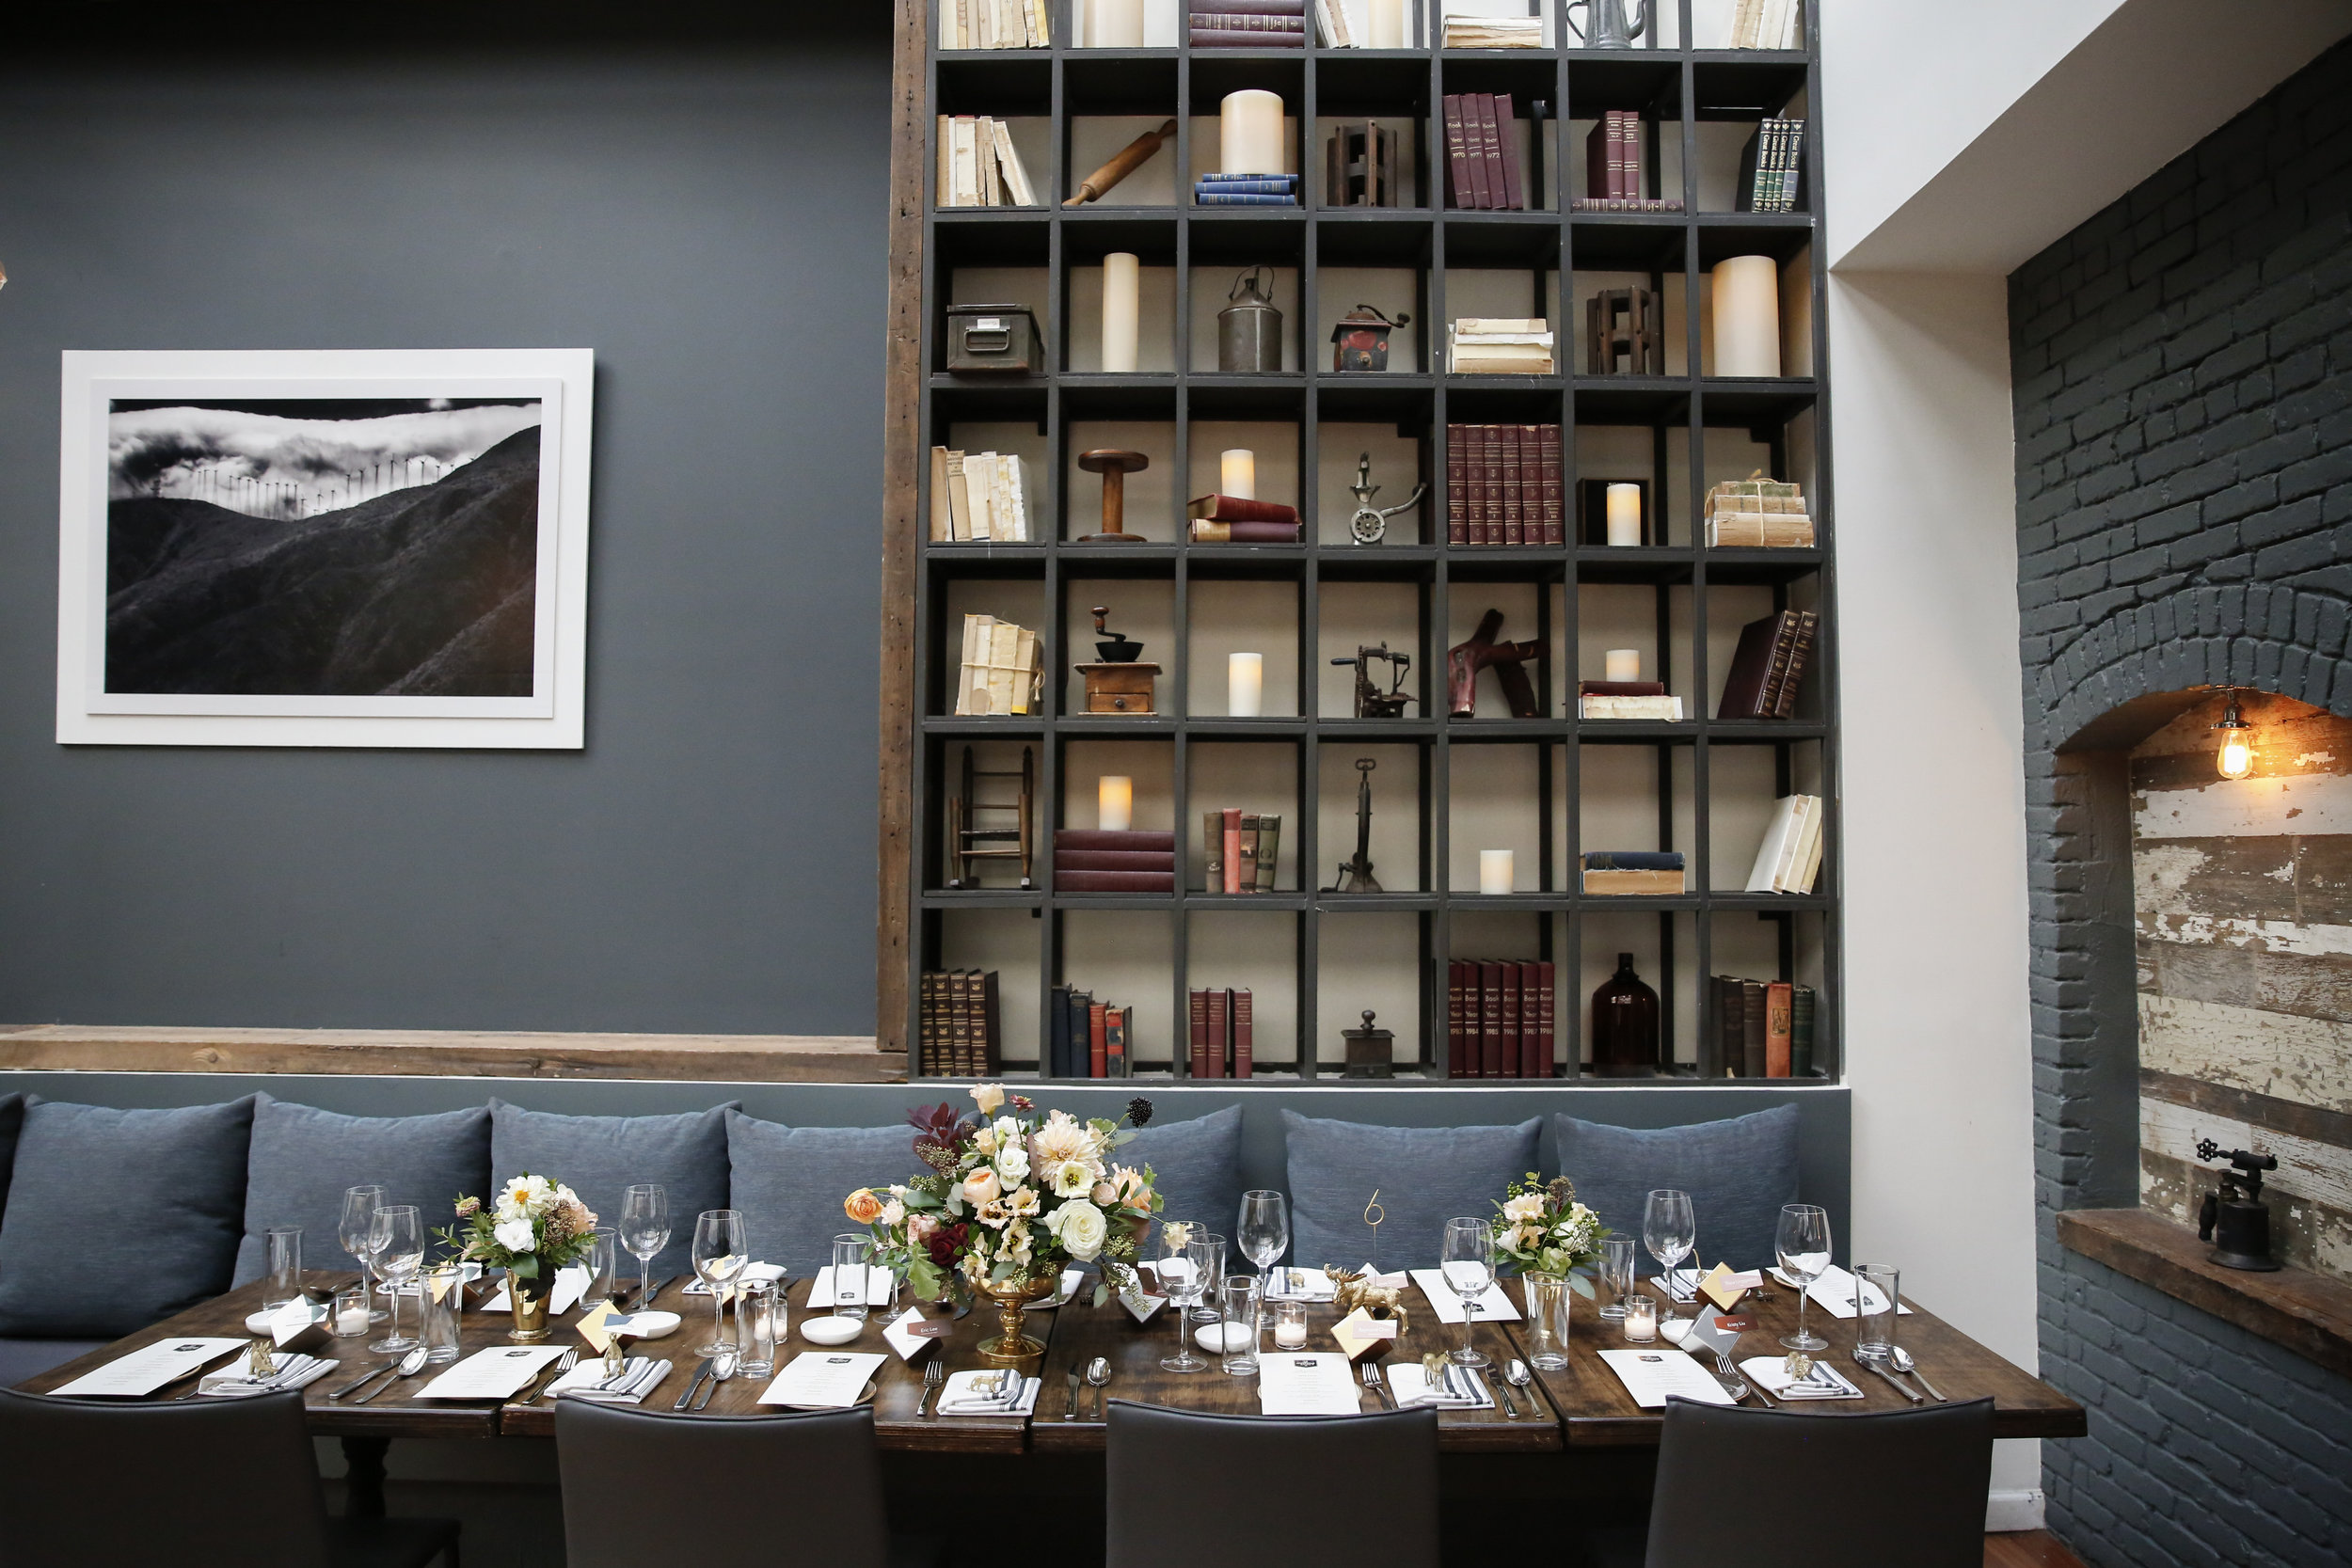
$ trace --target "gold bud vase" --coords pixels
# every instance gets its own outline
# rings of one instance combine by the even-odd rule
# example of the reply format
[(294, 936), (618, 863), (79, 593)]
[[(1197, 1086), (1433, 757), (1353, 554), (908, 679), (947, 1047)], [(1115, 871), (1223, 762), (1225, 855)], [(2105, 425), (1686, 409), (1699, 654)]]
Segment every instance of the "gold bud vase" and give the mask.
[(521, 1278), (509, 1269), (507, 1277), (512, 1326), (509, 1338), (518, 1343), (537, 1343), (549, 1338), (548, 1311), (552, 1283), (551, 1277)]

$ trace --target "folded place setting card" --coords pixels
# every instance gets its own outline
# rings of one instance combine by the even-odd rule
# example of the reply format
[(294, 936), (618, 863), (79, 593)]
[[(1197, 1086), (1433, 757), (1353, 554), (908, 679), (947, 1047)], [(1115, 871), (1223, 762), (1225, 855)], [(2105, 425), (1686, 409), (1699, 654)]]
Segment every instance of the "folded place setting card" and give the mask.
[(548, 1364), (561, 1356), (568, 1347), (560, 1344), (493, 1346), (457, 1362), (410, 1396), (414, 1400), (449, 1400), (506, 1399), (518, 1391)]
[(1715, 1405), (1733, 1405), (1736, 1400), (1691, 1356), (1667, 1345), (1654, 1350), (1626, 1348), (1599, 1351), (1598, 1355), (1613, 1371), (1640, 1408), (1661, 1409), (1670, 1396)]
[[(583, 1267), (564, 1267), (558, 1271), (548, 1307), (549, 1316), (561, 1316), (579, 1302), (592, 1277), (589, 1270)], [(510, 1296), (507, 1284), (502, 1280), (479, 1310), (489, 1312), (503, 1312), (510, 1309)]]
[[(888, 1307), (893, 1303), (896, 1288), (896, 1278), (888, 1268), (870, 1264), (867, 1268), (864, 1306), (872, 1307)], [(809, 1308), (830, 1310), (836, 1306), (833, 1266), (829, 1264), (818, 1269), (803, 1305)], [(745, 1277), (762, 1277), (746, 1269)], [(752, 1268), (765, 1268), (769, 1265), (753, 1265)]]
[(919, 1307), (910, 1307), (908, 1310), (883, 1326), (884, 1339), (902, 1360), (911, 1361), (926, 1349), (950, 1334), (953, 1326), (951, 1318), (934, 1322), (927, 1320)]
[[(1409, 1275), (1427, 1298), (1441, 1323), (1460, 1324), (1465, 1321), (1462, 1299), (1444, 1279), (1441, 1271), (1435, 1269), (1412, 1269)], [(1509, 1300), (1507, 1292), (1498, 1285), (1490, 1287), (1472, 1303), (1476, 1320), (1484, 1322), (1518, 1321), (1520, 1314)]]
[(1814, 1360), (1811, 1371), (1803, 1379), (1792, 1378), (1787, 1369), (1787, 1356), (1765, 1354), (1739, 1363), (1740, 1371), (1772, 1397), (1786, 1401), (1863, 1399), (1863, 1391), (1826, 1361)]
[(1494, 1409), (1493, 1398), (1475, 1370), (1455, 1366), (1434, 1386), (1420, 1361), (1399, 1361), (1387, 1362), (1383, 1371), (1399, 1407), (1423, 1403), (1437, 1408)]
[[(1856, 1317), (1856, 1294), (1859, 1290), (1868, 1311), (1883, 1312), (1885, 1306), (1884, 1292), (1862, 1281), (1841, 1267), (1831, 1265), (1807, 1289), (1806, 1293), (1812, 1304), (1840, 1320), (1851, 1320)], [(1796, 1282), (1774, 1266), (1770, 1272), (1776, 1280), (1791, 1289), (1796, 1288)], [(1899, 1315), (1911, 1315), (1913, 1308), (1898, 1303)]]
[(114, 1360), (51, 1392), (54, 1397), (142, 1397), (172, 1383), (228, 1354), (246, 1349), (248, 1339), (189, 1337), (161, 1340)]
[(1258, 1376), (1261, 1413), (1268, 1416), (1350, 1415), (1359, 1413), (1362, 1389), (1356, 1381), (1348, 1357), (1339, 1353), (1276, 1352), (1259, 1356)]
[(861, 1400), (866, 1385), (875, 1377), (887, 1357), (882, 1353), (826, 1351), (801, 1353), (778, 1373), (758, 1398), (757, 1403), (781, 1405), (800, 1409), (839, 1409), (851, 1407)]
[(940, 1393), (936, 1411), (943, 1416), (1025, 1416), (1033, 1414), (1042, 1381), (1038, 1377), (1024, 1377), (1017, 1396), (1008, 1399), (994, 1390), (1001, 1374), (994, 1370), (977, 1369), (949, 1374)]

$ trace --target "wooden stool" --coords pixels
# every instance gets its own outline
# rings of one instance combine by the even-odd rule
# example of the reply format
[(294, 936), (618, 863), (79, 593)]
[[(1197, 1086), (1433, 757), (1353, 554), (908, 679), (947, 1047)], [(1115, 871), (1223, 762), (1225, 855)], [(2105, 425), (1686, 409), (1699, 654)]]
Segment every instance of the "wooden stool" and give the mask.
[(1663, 374), (1662, 306), (1657, 293), (1639, 286), (1600, 290), (1587, 301), (1587, 325), (1588, 374), (1614, 374), (1620, 355), (1628, 359), (1627, 374)]
[(1148, 543), (1141, 536), (1123, 531), (1123, 480), (1126, 473), (1144, 470), (1150, 465), (1147, 454), (1107, 448), (1084, 451), (1077, 460), (1082, 470), (1101, 474), (1103, 483), (1102, 507), (1103, 531), (1080, 537), (1078, 542), (1091, 544), (1124, 543)]

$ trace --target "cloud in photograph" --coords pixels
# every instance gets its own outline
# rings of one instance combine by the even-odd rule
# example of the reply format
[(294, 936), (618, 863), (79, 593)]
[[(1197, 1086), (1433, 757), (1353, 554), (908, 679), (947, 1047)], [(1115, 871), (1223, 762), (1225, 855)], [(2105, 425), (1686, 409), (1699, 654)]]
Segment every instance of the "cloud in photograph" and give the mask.
[(468, 463), (514, 434), (541, 424), (542, 409), (537, 400), (450, 406), (447, 400), (418, 400), (392, 411), (355, 419), (318, 417), (316, 402), (286, 405), (299, 412), (273, 412), (267, 403), (119, 406), (109, 414), (109, 497), (118, 499), (138, 497), (189, 497), (218, 487), (223, 480), (286, 485), (306, 492), (344, 484), (347, 475), (378, 472), (422, 458), (442, 471)]

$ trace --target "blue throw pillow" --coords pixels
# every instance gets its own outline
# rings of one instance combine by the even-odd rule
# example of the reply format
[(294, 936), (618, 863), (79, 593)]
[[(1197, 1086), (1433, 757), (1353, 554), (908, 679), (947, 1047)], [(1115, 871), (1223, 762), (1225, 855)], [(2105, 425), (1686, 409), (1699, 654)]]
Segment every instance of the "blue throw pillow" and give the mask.
[(753, 1258), (784, 1266), (794, 1279), (808, 1279), (830, 1262), (833, 1237), (866, 1229), (847, 1219), (842, 1201), (859, 1187), (880, 1189), (928, 1171), (913, 1152), (914, 1130), (905, 1124), (878, 1127), (792, 1127), (730, 1111), (725, 1118), (733, 1206), (743, 1212)]
[(352, 1117), (260, 1095), (254, 1111), (244, 1212), (244, 1234), (237, 1255), (234, 1282), (241, 1285), (260, 1277), (266, 1267), (265, 1231), (274, 1225), (300, 1225), (305, 1268), (348, 1270), (357, 1266), (338, 1238), (343, 1192), (354, 1185), (381, 1184), (387, 1203), (415, 1205), (428, 1232), (454, 1224), (454, 1202), (461, 1196), (487, 1196), (491, 1164), (490, 1114), (485, 1105), (443, 1114), (384, 1117)]
[(5, 1212), (15, 1150), (23, 1120), (24, 1098), (21, 1094), (12, 1092), (0, 1097), (0, 1213)]
[[(1722, 1260), (1741, 1271), (1771, 1264), (1781, 1206), (1799, 1200), (1799, 1110), (1791, 1103), (1741, 1117), (1659, 1129), (1636, 1129), (1587, 1121), (1561, 1113), (1553, 1117), (1561, 1171), (1575, 1183), (1578, 1197), (1620, 1235), (1640, 1241), (1646, 1194), (1656, 1188), (1680, 1189), (1691, 1195), (1696, 1232), (1695, 1256), (1706, 1267)], [(1637, 1253), (1637, 1265), (1646, 1274), (1660, 1267), (1645, 1249)]]
[[(1445, 1220), (1462, 1215), (1491, 1219), (1509, 1183), (1535, 1169), (1540, 1122), (1534, 1118), (1511, 1126), (1399, 1128), (1309, 1117), (1283, 1111), (1293, 1236), (1290, 1261), (1313, 1269), (1335, 1263), (1352, 1269), (1374, 1259), (1386, 1271), (1439, 1264)], [(1378, 1259), (1364, 1212), (1375, 1191), (1384, 1216), (1377, 1228)]]
[(0, 1220), (0, 1336), (113, 1338), (129, 1334), (229, 1289), (241, 1230), (248, 1135), (255, 1101), (249, 1097), (223, 1104), (173, 1109), (122, 1110), (28, 1098), (24, 1105), (6, 1216)]
[[(1150, 1123), (1113, 1153), (1112, 1164), (1152, 1168), (1165, 1217), (1203, 1223), (1215, 1233), (1228, 1236), (1228, 1268), (1244, 1271), (1251, 1266), (1242, 1257), (1234, 1236), (1243, 1184), (1239, 1166), (1243, 1112), (1237, 1104), (1193, 1118)], [(1154, 1238), (1146, 1235), (1144, 1259), (1153, 1258)]]
[[(739, 1101), (697, 1113), (639, 1117), (575, 1116), (530, 1111), (494, 1098), (492, 1102), (491, 1194), (519, 1174), (540, 1175), (571, 1187), (605, 1227), (618, 1227), (624, 1189), (630, 1184), (658, 1183), (665, 1187), (671, 1221), (670, 1242), (652, 1262), (653, 1276), (691, 1276), (691, 1246), (697, 1214), (730, 1206), (725, 1116)], [(624, 1251), (618, 1262), (624, 1275), (635, 1272), (635, 1260)]]

